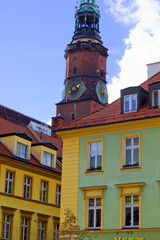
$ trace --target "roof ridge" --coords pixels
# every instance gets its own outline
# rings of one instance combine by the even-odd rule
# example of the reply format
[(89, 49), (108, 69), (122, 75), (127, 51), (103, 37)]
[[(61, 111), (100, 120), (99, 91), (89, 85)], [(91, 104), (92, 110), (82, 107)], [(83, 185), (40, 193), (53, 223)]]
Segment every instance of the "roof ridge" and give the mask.
[(31, 126), (27, 126), (27, 127), (37, 140), (38, 142), (42, 142), (42, 141), (38, 136), (34, 130)]
[(88, 116), (89, 116), (96, 113), (97, 112), (99, 112), (110, 106), (116, 102), (117, 100), (118, 102), (120, 98), (117, 99), (111, 103), (97, 110), (90, 113), (75, 120), (71, 122), (65, 124), (61, 127), (55, 130), (57, 130), (62, 129), (68, 125), (71, 125), (72, 123), (76, 123), (77, 121), (82, 120)]
[[(27, 115), (17, 111), (11, 108), (9, 108), (5, 106), (0, 104), (0, 108), (1, 106), (3, 110), (7, 110), (6, 109), (13, 112), (25, 117), (27, 117), (27, 118), (31, 120), (29, 121), (34, 121), (38, 123), (41, 123), (46, 124), (50, 129), (51, 127), (51, 126), (47, 124), (46, 123), (36, 119)], [(26, 126), (19, 123), (12, 121), (11, 121), (8, 117), (7, 115), (7, 120), (11, 122), (13, 122), (19, 125)]]
[[(106, 107), (102, 107), (102, 108), (94, 111), (90, 113), (75, 120), (71, 122), (69, 122), (63, 125), (62, 127), (65, 127), (67, 125), (69, 125), (73, 123), (74, 121), (74, 123), (88, 116), (101, 110), (105, 108)], [(55, 129), (57, 130), (62, 128), (61, 127), (59, 128)]]
[(156, 76), (156, 75), (160, 74), (160, 71), (159, 71), (151, 77), (149, 78), (139, 85), (140, 86), (143, 88), (143, 85), (147, 83), (146, 82), (150, 80)]

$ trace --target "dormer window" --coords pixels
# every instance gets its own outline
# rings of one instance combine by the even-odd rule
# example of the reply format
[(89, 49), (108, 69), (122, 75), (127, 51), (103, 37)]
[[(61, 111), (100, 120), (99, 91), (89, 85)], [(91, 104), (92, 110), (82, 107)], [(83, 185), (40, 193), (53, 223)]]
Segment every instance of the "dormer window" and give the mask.
[(43, 154), (43, 164), (47, 166), (52, 167), (53, 165), (53, 155), (49, 153), (45, 152)]
[(124, 96), (124, 110), (125, 114), (127, 112), (132, 112), (137, 111), (137, 94), (134, 94), (130, 95)]
[(155, 82), (151, 84), (148, 86), (149, 90), (149, 107), (152, 108), (160, 108), (160, 81), (156, 82)]
[(142, 87), (138, 86), (139, 87), (132, 87), (126, 88), (121, 90), (121, 113), (126, 113), (139, 111), (140, 108), (147, 102), (148, 98), (148, 92), (144, 89)]
[(25, 158), (26, 160), (27, 156), (27, 146), (21, 143), (17, 142), (17, 149), (16, 154), (18, 157)]
[(160, 89), (156, 90), (153, 90), (152, 93), (152, 105), (153, 109), (155, 107), (160, 107)]

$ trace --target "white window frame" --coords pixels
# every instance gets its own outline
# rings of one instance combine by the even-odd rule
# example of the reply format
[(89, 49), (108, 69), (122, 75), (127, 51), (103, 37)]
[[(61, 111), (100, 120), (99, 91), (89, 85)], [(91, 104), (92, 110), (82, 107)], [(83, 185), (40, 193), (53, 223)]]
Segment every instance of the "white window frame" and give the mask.
[(32, 178), (30, 177), (25, 177), (24, 190), (24, 198), (29, 199), (31, 198), (31, 190)]
[[(152, 90), (152, 107), (156, 107), (160, 108), (160, 89), (154, 89), (156, 90)], [(158, 92), (158, 106), (154, 104), (154, 93), (157, 92)]]
[[(6, 214), (4, 214), (3, 217), (3, 239), (5, 240), (9, 240), (10, 238), (10, 234), (11, 220), (11, 216)], [(9, 217), (9, 221), (8, 219)]]
[[(133, 198), (134, 196), (138, 196), (139, 198), (139, 195), (135, 195), (137, 194), (133, 195), (130, 195), (124, 196), (124, 227), (127, 228), (137, 228), (140, 226), (138, 225), (133, 225), (133, 218), (134, 212), (133, 211), (134, 207), (138, 207), (139, 210), (139, 204), (133, 204)], [(131, 225), (130, 226), (126, 226), (125, 223), (125, 217), (126, 215), (125, 214), (126, 208), (131, 208)], [(131, 204), (125, 204), (125, 197), (131, 197)]]
[(46, 222), (44, 221), (39, 221), (39, 240), (43, 240), (45, 236), (46, 226)]
[(22, 236), (21, 240), (28, 240), (29, 236), (29, 219), (27, 218), (22, 218)]
[(61, 205), (61, 187), (59, 184), (57, 187), (56, 203), (56, 205), (59, 206)]
[(55, 223), (54, 228), (54, 240), (58, 240), (59, 234), (59, 224), (57, 223)]
[[(139, 152), (140, 142), (139, 143), (140, 139), (138, 135), (135, 135), (133, 136), (124, 137), (123, 142), (124, 150), (123, 157), (124, 155), (123, 159), (124, 157), (123, 165), (127, 167), (128, 166), (130, 167), (135, 166), (134, 162), (133, 163), (134, 157), (133, 158), (134, 154), (134, 149), (138, 149)], [(131, 150), (131, 164), (127, 165), (126, 162), (126, 150)], [(126, 146), (126, 139), (131, 139), (131, 146)], [(138, 143), (138, 145), (134, 145), (133, 142), (134, 142), (134, 138), (138, 138), (139, 145)], [(138, 164), (136, 166), (139, 166), (140, 164), (140, 153), (139, 155)]]
[[(53, 155), (44, 151), (43, 154), (43, 164), (50, 167), (53, 167)], [(49, 161), (51, 161), (51, 165), (50, 166)], [(49, 158), (51, 159), (48, 159)]]
[(14, 173), (12, 172), (7, 171), (6, 180), (6, 188), (5, 193), (10, 194), (14, 193), (13, 192), (13, 187)]
[[(90, 229), (100, 229), (101, 228), (101, 224), (99, 227), (96, 227), (96, 210), (100, 209), (102, 211), (101, 207), (102, 205), (102, 201), (100, 206), (96, 206), (96, 201), (97, 199), (101, 199), (101, 201), (103, 200), (99, 197), (96, 198), (89, 198), (88, 201), (88, 209), (87, 213), (88, 211), (87, 218), (87, 228)], [(94, 212), (94, 220), (93, 218), (94, 225), (93, 223), (94, 226), (93, 227), (89, 227), (89, 210), (93, 210)], [(94, 206), (89, 206), (89, 201), (90, 199), (94, 199)], [(101, 213), (102, 215), (102, 212)], [(101, 219), (100, 220), (101, 222)]]
[(44, 181), (41, 181), (41, 196), (40, 201), (42, 202), (46, 202), (47, 200), (47, 191), (48, 183)]
[[(137, 94), (133, 94), (129, 95), (125, 95), (124, 98), (124, 113), (132, 112), (136, 112), (137, 110)], [(132, 97), (135, 96), (136, 96), (136, 109), (132, 109)], [(125, 98), (129, 97), (129, 110), (126, 111), (125, 99), (127, 99)]]
[[(101, 172), (102, 168), (102, 158), (101, 161), (101, 168), (97, 168), (98, 158), (99, 157), (97, 157), (99, 153), (100, 153), (102, 157), (103, 152), (102, 154), (103, 145), (103, 141), (101, 140), (97, 141), (99, 140), (96, 141), (92, 141), (88, 142), (88, 146), (87, 151), (88, 151), (87, 164), (87, 170), (92, 171), (96, 170), (100, 170)], [(90, 156), (91, 154), (95, 154), (95, 168), (92, 169), (90, 165)], [(94, 151), (89, 150), (92, 148), (89, 146), (92, 146), (90, 145), (94, 143), (96, 143), (96, 150)], [(98, 150), (98, 143), (101, 143), (102, 145), (102, 146), (101, 150)]]
[(27, 159), (27, 145), (23, 144), (19, 142), (17, 142), (17, 147), (16, 154), (17, 156), (22, 158)]

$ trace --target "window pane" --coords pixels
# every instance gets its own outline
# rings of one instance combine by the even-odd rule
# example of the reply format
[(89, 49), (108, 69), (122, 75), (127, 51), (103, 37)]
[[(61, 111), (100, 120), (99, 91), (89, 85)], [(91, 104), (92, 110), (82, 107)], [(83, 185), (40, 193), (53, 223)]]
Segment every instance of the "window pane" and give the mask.
[(133, 149), (133, 162), (134, 164), (138, 164), (139, 162), (139, 149), (137, 148), (135, 149)]
[(13, 173), (9, 172), (8, 175), (9, 175), (9, 179), (11, 179), (11, 181), (13, 177)]
[(133, 195), (133, 204), (139, 204), (139, 195), (135, 195), (134, 197)]
[(131, 146), (131, 138), (126, 138), (126, 146)]
[(158, 106), (158, 91), (154, 91), (153, 94), (153, 106)]
[(95, 143), (90, 143), (90, 150), (91, 152), (96, 151), (96, 143), (94, 142)]
[(94, 210), (89, 210), (88, 223), (88, 227), (94, 227)]
[(125, 101), (124, 103), (125, 105), (124, 109), (127, 113), (129, 110), (129, 96), (125, 96)]
[(47, 165), (47, 155), (44, 151), (43, 158), (43, 164), (46, 165)]
[(97, 143), (98, 147), (97, 145), (99, 151), (102, 150), (102, 142), (101, 141)]
[(52, 155), (50, 153), (48, 156), (47, 162), (47, 166), (51, 167), (52, 165)]
[(137, 108), (137, 96), (136, 95), (132, 95), (132, 110), (136, 110)]
[(133, 224), (134, 226), (138, 226), (139, 224), (139, 207), (134, 207), (133, 210)]
[(134, 138), (133, 139), (133, 144), (134, 146), (139, 145), (139, 139), (140, 138), (136, 137)]
[(131, 165), (131, 149), (126, 149), (126, 163), (124, 164), (128, 165)]
[(96, 201), (96, 206), (101, 206), (101, 198), (97, 198)]
[(96, 227), (100, 227), (101, 225), (101, 209), (97, 209), (96, 212)]
[(131, 204), (131, 196), (126, 196), (125, 199), (125, 204)]
[(89, 206), (94, 206), (94, 199), (89, 199)]
[(95, 154), (91, 154), (90, 157), (90, 168), (95, 168), (95, 163), (96, 155)]
[(3, 220), (3, 239), (8, 240), (9, 240), (10, 232), (10, 215), (4, 215)]
[(97, 154), (97, 168), (101, 168), (102, 164), (102, 154)]
[(17, 143), (17, 151), (20, 152), (21, 150), (21, 144), (19, 143)]
[(125, 226), (130, 226), (131, 224), (131, 208), (125, 208)]

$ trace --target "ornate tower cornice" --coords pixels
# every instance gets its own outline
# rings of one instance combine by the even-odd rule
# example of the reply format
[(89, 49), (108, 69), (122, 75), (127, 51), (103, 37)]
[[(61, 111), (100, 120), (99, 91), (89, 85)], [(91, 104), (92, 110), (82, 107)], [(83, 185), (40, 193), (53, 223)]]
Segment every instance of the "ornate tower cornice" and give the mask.
[(104, 47), (104, 46), (99, 43), (89, 42), (82, 42), (84, 41), (80, 42), (80, 41), (73, 44), (69, 44), (66, 49), (65, 52), (65, 57), (67, 60), (68, 55), (75, 53), (82, 52), (96, 52), (107, 58), (108, 54), (108, 49)]

